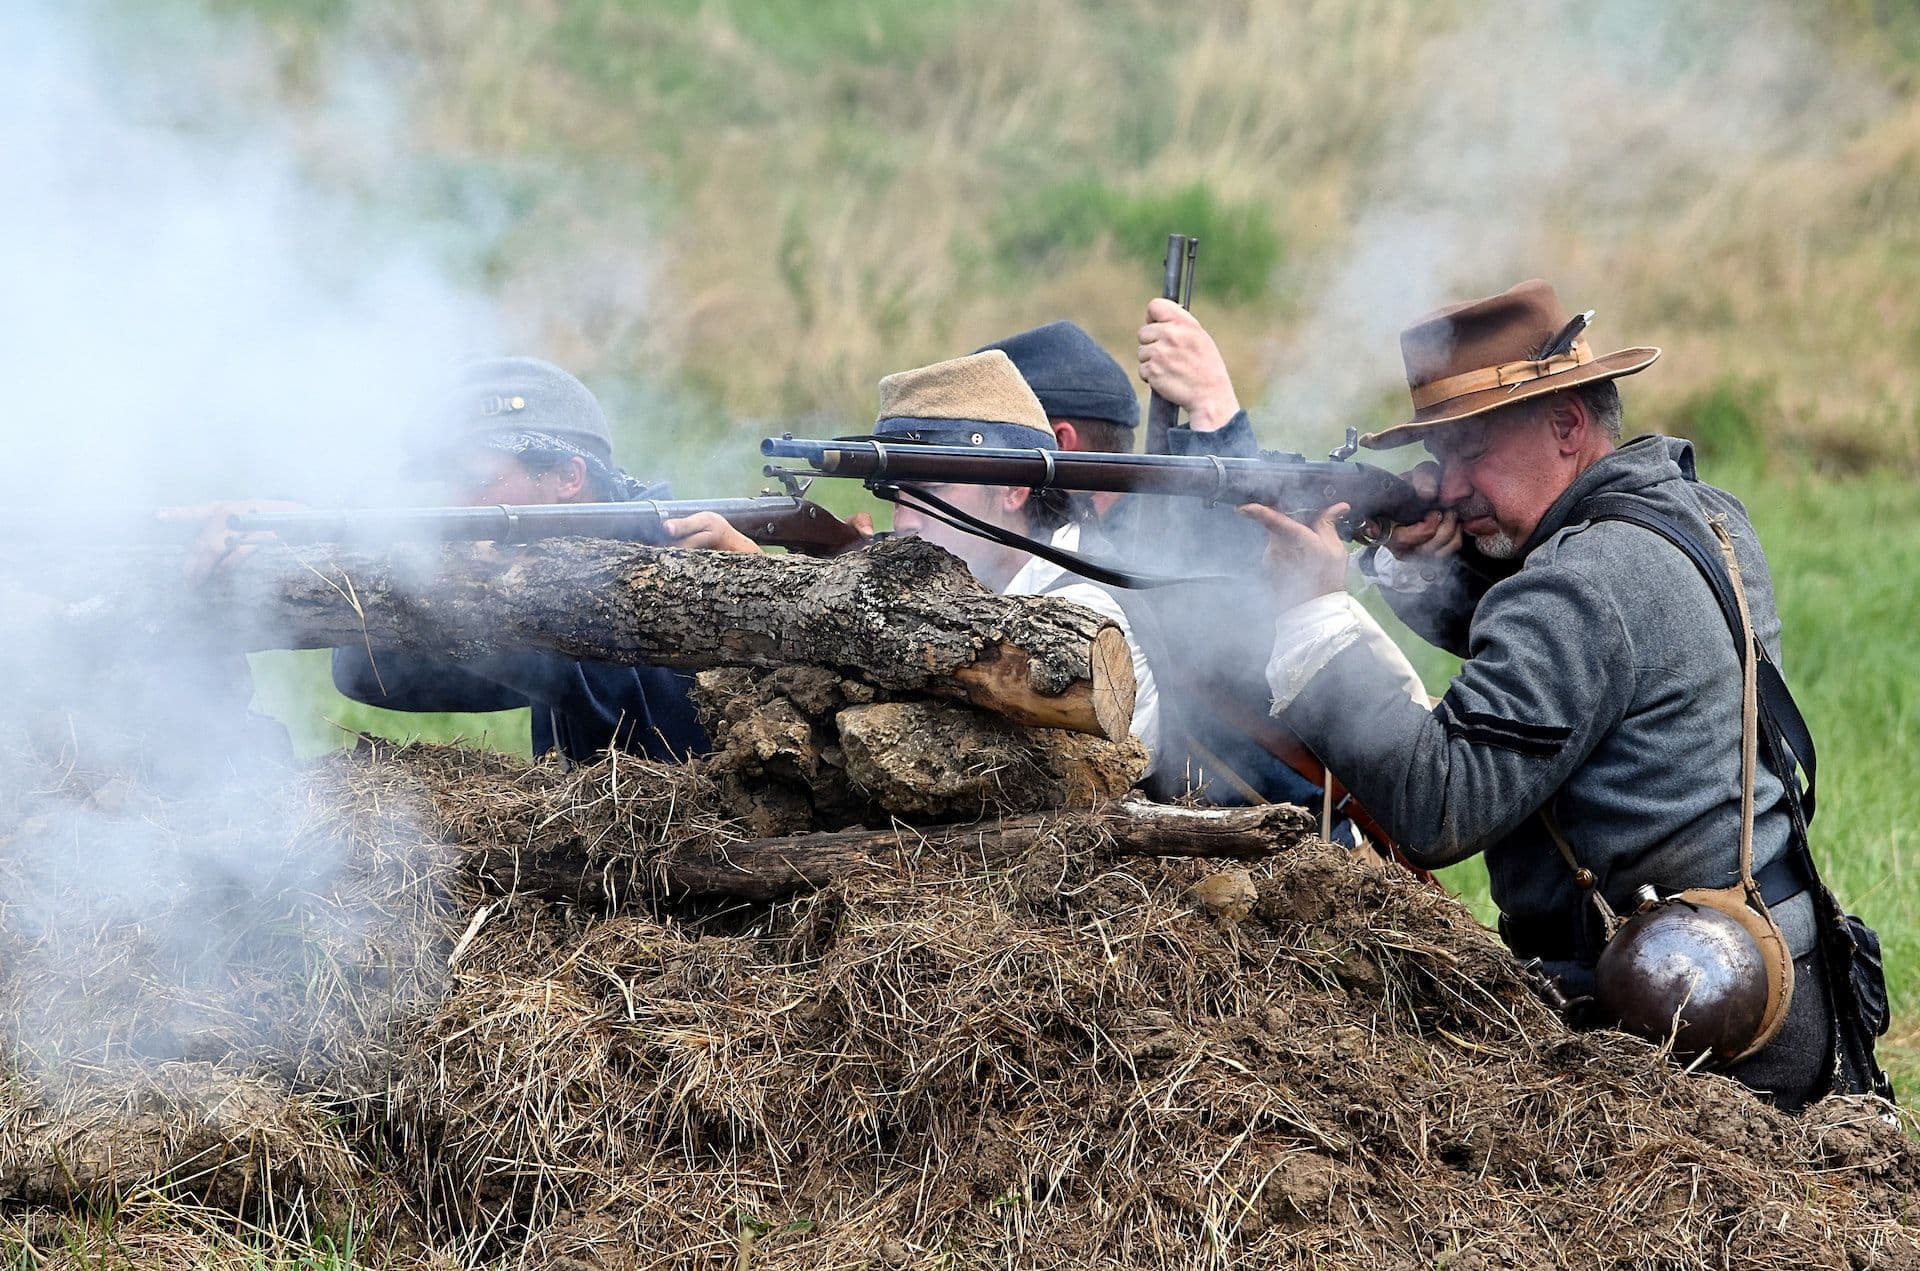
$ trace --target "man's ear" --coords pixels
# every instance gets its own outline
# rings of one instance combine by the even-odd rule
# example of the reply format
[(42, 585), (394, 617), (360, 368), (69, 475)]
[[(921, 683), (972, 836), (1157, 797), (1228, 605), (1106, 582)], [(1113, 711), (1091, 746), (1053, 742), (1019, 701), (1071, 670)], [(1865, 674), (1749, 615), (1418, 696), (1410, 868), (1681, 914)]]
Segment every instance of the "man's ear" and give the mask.
[(584, 458), (575, 455), (568, 458), (564, 464), (554, 470), (556, 482), (554, 491), (561, 501), (572, 500), (585, 489), (587, 481), (587, 466)]
[(1574, 392), (1562, 392), (1554, 395), (1546, 408), (1546, 416), (1560, 454), (1573, 455), (1584, 449), (1589, 436), (1592, 420), (1584, 402)]
[(1079, 443), (1080, 439), (1076, 425), (1067, 420), (1052, 420), (1051, 424), (1059, 449), (1063, 451), (1076, 451), (1080, 449)]
[(1003, 511), (1010, 513), (1019, 511), (1026, 505), (1033, 492), (1030, 487), (1022, 486), (1003, 487), (999, 505)]

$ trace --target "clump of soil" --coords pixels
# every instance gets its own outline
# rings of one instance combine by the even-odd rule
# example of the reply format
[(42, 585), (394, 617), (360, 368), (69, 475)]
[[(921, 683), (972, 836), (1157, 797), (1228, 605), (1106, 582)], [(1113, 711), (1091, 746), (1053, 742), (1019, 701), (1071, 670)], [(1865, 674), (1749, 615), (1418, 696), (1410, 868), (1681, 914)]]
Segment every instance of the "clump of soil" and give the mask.
[[(1405, 875), (1362, 868), (1327, 844), (1276, 840), (1276, 855), (1255, 864), (1108, 857), (1097, 819), (1067, 811), (1011, 866), (914, 852), (783, 903), (680, 902), (653, 881), (676, 852), (721, 853), (754, 832), (727, 814), (724, 777), (624, 760), (571, 770), (427, 749), (347, 756), (260, 797), (307, 811), (302, 842), (338, 846), (335, 871), (233, 890), (261, 915), (226, 918), (232, 956), (173, 997), (226, 1024), (175, 1031), (198, 1047), (187, 1098), (160, 1064), (104, 1022), (152, 1015), (148, 994), (191, 962), (152, 909), (124, 922), (98, 910), (81, 966), (28, 956), (52, 938), (16, 904), (1, 912), (11, 1059), (28, 1095), (0, 1110), (0, 1180), (15, 1180), (0, 1232), (56, 1256), (66, 1213), (111, 1193), (143, 1265), (243, 1265), (247, 1239), (311, 1240), (342, 1228), (306, 1196), (343, 1197), (381, 1265), (554, 1267), (1368, 1267), (1894, 1267), (1920, 1264), (1920, 1154), (1871, 1100), (1833, 1100), (1790, 1118), (1721, 1077), (1683, 1075), (1652, 1047), (1618, 1033), (1572, 1034), (1536, 999), (1512, 959), (1456, 903)], [(57, 1161), (108, 1155), (69, 1147), (120, 1121), (143, 1148), (61, 1190)], [(297, 966), (308, 978), (269, 995), (274, 1029), (234, 1022), (235, 996)], [(47, 847), (47, 832), (14, 824), (0, 845), (0, 878), (17, 879)], [(184, 1152), (218, 1157), (242, 1182), (193, 1190), (181, 1177)], [(593, 876), (563, 904), (515, 884), (543, 868)], [(219, 813), (173, 802), (165, 826), (213, 824)], [(156, 1227), (156, 1196), (202, 1217)], [(47, 994), (88, 1004), (69, 1015), (28, 1006)], [(60, 1057), (84, 1043), (89, 1075), (77, 1083)], [(41, 793), (34, 817), (85, 794)]]
[(723, 803), (756, 838), (859, 824), (884, 824), (890, 819), (964, 821), (991, 815), (1087, 806), (1096, 800), (1123, 796), (1146, 770), (1147, 752), (1131, 737), (1119, 743), (1057, 729), (1028, 729), (964, 705), (933, 700), (892, 700), (871, 686), (816, 667), (787, 667), (769, 671), (726, 669), (701, 672), (697, 696), (716, 751), (704, 768), (715, 777)]

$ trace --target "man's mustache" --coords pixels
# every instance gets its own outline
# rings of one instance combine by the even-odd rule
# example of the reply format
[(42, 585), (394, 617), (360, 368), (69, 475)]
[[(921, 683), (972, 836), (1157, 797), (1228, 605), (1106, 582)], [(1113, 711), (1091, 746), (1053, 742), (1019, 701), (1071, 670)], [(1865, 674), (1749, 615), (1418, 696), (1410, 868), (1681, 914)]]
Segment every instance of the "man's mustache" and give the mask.
[(1490, 502), (1483, 496), (1475, 495), (1451, 506), (1448, 510), (1454, 513), (1458, 521), (1462, 523), (1484, 517), (1492, 519), (1493, 511)]

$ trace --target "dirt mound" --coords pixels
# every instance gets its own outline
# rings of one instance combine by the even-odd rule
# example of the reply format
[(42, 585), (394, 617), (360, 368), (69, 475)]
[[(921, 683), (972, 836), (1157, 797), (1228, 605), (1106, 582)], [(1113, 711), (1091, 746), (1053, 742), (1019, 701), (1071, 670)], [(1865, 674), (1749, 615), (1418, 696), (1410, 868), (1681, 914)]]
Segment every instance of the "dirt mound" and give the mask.
[[(1866, 1100), (1830, 1100), (1799, 1119), (1778, 1114), (1723, 1078), (1682, 1075), (1650, 1046), (1617, 1034), (1572, 1034), (1536, 999), (1497, 943), (1445, 896), (1306, 841), (1252, 866), (1112, 857), (1098, 820), (1065, 812), (1012, 862), (904, 850), (816, 892), (776, 904), (675, 899), (659, 882), (678, 852), (722, 853), (743, 835), (708, 775), (627, 761), (566, 771), (426, 749), (347, 758), (259, 794), (256, 813), (299, 811), (275, 850), (336, 848), (331, 872), (230, 879), (220, 958), (160, 933), (165, 906), (91, 914), (85, 942), (11, 904), (0, 922), (10, 952), (5, 1007), (20, 1100), (0, 1107), (6, 1234), (51, 1256), (89, 1248), (105, 1188), (141, 1265), (237, 1264), (347, 1232), (379, 1233), (366, 1262), (554, 1267), (1351, 1266), (1895, 1267), (1920, 1264), (1920, 1152)], [(72, 834), (61, 815), (96, 792), (50, 785), (0, 829), (0, 873), (17, 884)], [(190, 999), (221, 1025), (172, 1029), (195, 1050), (191, 1068), (154, 1060), (164, 1029), (107, 1027), (113, 1017), (146, 1021), (160, 989), (171, 1017)], [(594, 877), (596, 905), (550, 902), (513, 883), (563, 868)], [(237, 1182), (198, 1190), (167, 1185), (216, 1158)], [(163, 824), (205, 826), (232, 812), (172, 802)], [(131, 1135), (139, 1150), (74, 1148), (94, 1132)], [(57, 1161), (117, 1165), (58, 1183)], [(206, 839), (149, 841), (191, 856)], [(267, 1029), (236, 1004), (250, 1000), (273, 1014)]]

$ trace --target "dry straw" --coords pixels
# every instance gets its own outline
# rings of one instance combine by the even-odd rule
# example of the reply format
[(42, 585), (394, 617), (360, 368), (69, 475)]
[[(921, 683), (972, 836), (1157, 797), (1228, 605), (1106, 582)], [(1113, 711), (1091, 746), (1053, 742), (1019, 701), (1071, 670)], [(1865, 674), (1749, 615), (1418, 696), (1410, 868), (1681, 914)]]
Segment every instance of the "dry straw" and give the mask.
[[(1798, 1119), (1777, 1114), (1721, 1078), (1683, 1076), (1646, 1045), (1619, 1035), (1566, 1033), (1490, 937), (1441, 894), (1305, 843), (1252, 870), (1256, 900), (1240, 922), (1214, 914), (1189, 891), (1212, 867), (1193, 861), (1111, 861), (1090, 823), (1063, 814), (1052, 837), (1009, 869), (906, 853), (819, 893), (775, 906), (660, 900), (663, 860), (725, 843), (731, 829), (702, 773), (627, 761), (566, 771), (459, 752), (418, 750), (346, 757), (279, 790), (280, 805), (308, 809), (303, 834), (351, 847), (331, 887), (292, 891), (338, 919), (299, 926), (309, 968), (360, 966), (378, 930), (389, 980), (330, 970), (269, 998), (282, 1026), (272, 1036), (244, 1022), (195, 1036), (195, 1063), (145, 1061), (100, 1043), (88, 1016), (73, 1025), (96, 1046), (87, 1066), (34, 1064), (51, 1037), (14, 1035), (18, 1079), (0, 1113), (0, 1178), (12, 1179), (3, 1235), (50, 1261), (116, 1242), (139, 1266), (259, 1265), (353, 1231), (363, 1260), (382, 1265), (604, 1267), (1722, 1266), (1911, 1265), (1920, 1247), (1907, 1215), (1920, 1155), (1866, 1103), (1835, 1100)], [(140, 1018), (169, 969), (143, 932), (102, 927), (90, 936), (109, 975), (93, 1007)], [(502, 890), (513, 860), (551, 871), (562, 858), (611, 881), (616, 907), (590, 910)], [(59, 1021), (26, 1005), (64, 990), (55, 970), (14, 960), (12, 1017), (45, 1030)], [(216, 987), (266, 985), (289, 970), (288, 943), (269, 941)], [(6, 839), (0, 860), (16, 871), (37, 849), (30, 828)], [(170, 824), (204, 824), (209, 810), (171, 805)]]

